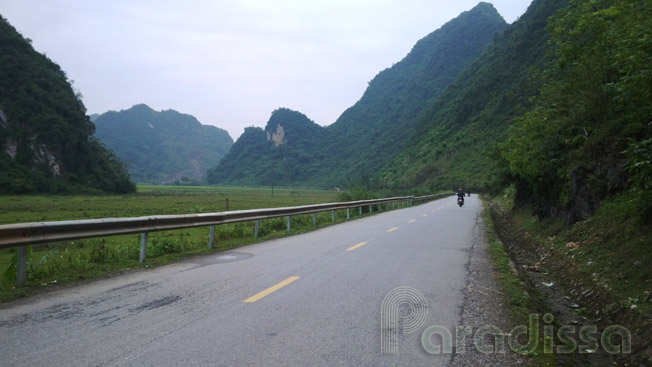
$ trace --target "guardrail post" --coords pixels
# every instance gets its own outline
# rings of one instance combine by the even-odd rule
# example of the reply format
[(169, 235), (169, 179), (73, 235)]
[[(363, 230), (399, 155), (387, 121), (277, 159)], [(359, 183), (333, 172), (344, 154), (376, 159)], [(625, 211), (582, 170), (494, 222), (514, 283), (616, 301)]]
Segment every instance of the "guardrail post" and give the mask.
[(359, 209), (359, 215), (362, 216), (362, 206), (360, 206)]
[(350, 208), (347, 208), (347, 219), (350, 219)]
[(259, 237), (259, 230), (260, 224), (260, 220), (256, 220), (255, 223), (255, 229), (254, 233), (256, 239), (257, 238)]
[(21, 246), (18, 248), (17, 263), (17, 274), (16, 287), (21, 287), (25, 285), (26, 281), (27, 257), (27, 246)]
[(371, 215), (372, 211), (372, 205), (369, 205), (369, 212)]
[(332, 210), (332, 216), (331, 214), (332, 220), (332, 222), (335, 222), (335, 210)]
[(314, 227), (316, 224), (316, 213), (313, 213), (312, 217), (313, 225)]
[(146, 255), (147, 246), (148, 238), (148, 232), (143, 232), (141, 235), (141, 242), (140, 251), (139, 262), (142, 263), (145, 261)]
[(215, 225), (212, 225), (210, 228), (209, 241), (209, 249), (212, 249), (213, 247), (215, 236)]
[(291, 225), (290, 216), (287, 216), (287, 232), (290, 232), (291, 228)]
[(392, 209), (396, 208), (395, 207), (395, 203), (396, 202), (392, 201)]
[(377, 211), (380, 212), (381, 211), (380, 206), (380, 204), (377, 204)]

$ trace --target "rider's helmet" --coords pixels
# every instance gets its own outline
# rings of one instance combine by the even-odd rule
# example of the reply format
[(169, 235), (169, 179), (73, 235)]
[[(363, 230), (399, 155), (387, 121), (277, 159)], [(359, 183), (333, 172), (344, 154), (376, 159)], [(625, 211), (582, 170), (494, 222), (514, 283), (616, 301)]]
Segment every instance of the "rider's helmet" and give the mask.
[(458, 191), (462, 191), (462, 187), (461, 189), (460, 187)]

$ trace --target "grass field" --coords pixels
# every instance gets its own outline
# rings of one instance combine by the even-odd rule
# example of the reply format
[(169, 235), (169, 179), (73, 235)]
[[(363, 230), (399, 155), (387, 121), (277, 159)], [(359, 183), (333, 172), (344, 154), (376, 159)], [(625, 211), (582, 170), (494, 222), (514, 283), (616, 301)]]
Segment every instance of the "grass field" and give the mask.
[[(29, 246), (27, 286), (19, 289), (14, 289), (16, 248), (0, 250), (0, 301), (5, 301), (35, 292), (44, 287), (105, 276), (114, 272), (159, 265), (188, 256), (216, 251), (287, 235), (285, 218), (262, 220), (259, 239), (254, 239), (254, 222), (216, 226), (216, 248), (208, 250), (209, 227), (150, 233), (146, 263), (138, 263), (140, 235), (128, 235)], [(339, 201), (335, 191), (279, 188), (270, 188), (150, 186), (139, 186), (136, 194), (121, 196), (0, 196), (0, 224), (114, 217), (132, 217), (150, 215), (218, 212), (227, 210), (235, 210), (303, 205)], [(292, 233), (300, 233), (314, 229), (311, 215), (292, 217)], [(331, 224), (331, 213), (318, 213), (317, 228)], [(342, 211), (336, 215), (336, 222), (346, 220), (346, 212)]]
[(85, 196), (24, 196), (0, 196), (0, 224), (45, 221), (115, 217), (126, 217), (169, 214), (186, 214), (272, 207), (290, 206), (337, 201), (337, 196), (335, 191), (278, 188), (274, 188), (272, 197), (272, 188), (240, 188), (181, 186), (139, 186), (136, 194), (120, 196), (107, 195)]

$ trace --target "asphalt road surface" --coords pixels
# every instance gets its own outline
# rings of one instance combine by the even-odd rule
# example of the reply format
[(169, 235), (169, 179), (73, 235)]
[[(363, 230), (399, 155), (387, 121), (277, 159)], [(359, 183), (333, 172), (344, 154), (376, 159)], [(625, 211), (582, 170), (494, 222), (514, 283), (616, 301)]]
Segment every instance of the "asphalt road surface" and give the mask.
[[(481, 201), (473, 195), (461, 209), (452, 197), (417, 206), (386, 212), (307, 233), (239, 248), (229, 251), (191, 259), (180, 263), (63, 289), (0, 306), (0, 366), (380, 366), (447, 366), (451, 360), (451, 353), (432, 354), (435, 350), (427, 351), (421, 339), (428, 327), (435, 325), (454, 332), (460, 321), (470, 248), (477, 237), (476, 222), (480, 220)], [(426, 338), (428, 345), (442, 346), (438, 337)]]

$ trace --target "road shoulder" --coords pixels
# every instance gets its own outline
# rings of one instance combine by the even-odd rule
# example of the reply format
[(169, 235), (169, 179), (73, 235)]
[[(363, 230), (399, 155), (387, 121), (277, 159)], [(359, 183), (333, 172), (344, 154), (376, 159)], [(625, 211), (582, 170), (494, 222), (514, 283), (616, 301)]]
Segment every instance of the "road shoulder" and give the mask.
[[(468, 272), (466, 286), (463, 290), (464, 302), (461, 311), (461, 327), (471, 327), (473, 332), (466, 337), (464, 346), (458, 345), (450, 365), (457, 366), (529, 366), (531, 362), (528, 357), (514, 352), (509, 347), (507, 341), (507, 335), (503, 335), (504, 345), (503, 352), (500, 351), (499, 343), (494, 344), (491, 336), (484, 337), (485, 343), (479, 343), (474, 340), (479, 331), (486, 330), (490, 327), (494, 330), (499, 330), (506, 334), (516, 326), (510, 316), (506, 302), (506, 296), (503, 292), (497, 280), (497, 272), (493, 265), (488, 251), (487, 226), (479, 211), (474, 228), (473, 244), (469, 252), (469, 259), (467, 265)], [(486, 346), (489, 350), (482, 351)], [(497, 345), (499, 351), (494, 350)]]

